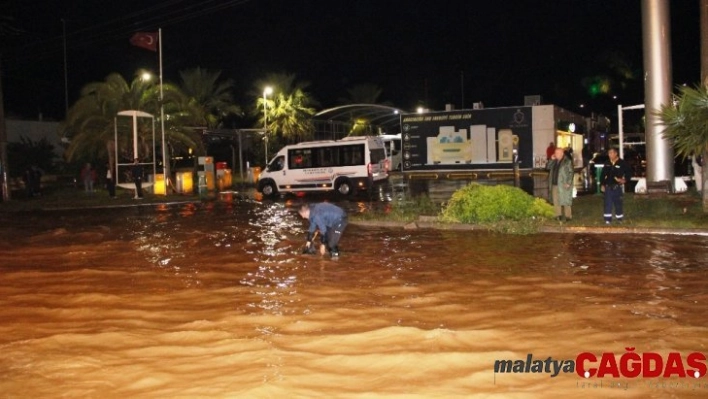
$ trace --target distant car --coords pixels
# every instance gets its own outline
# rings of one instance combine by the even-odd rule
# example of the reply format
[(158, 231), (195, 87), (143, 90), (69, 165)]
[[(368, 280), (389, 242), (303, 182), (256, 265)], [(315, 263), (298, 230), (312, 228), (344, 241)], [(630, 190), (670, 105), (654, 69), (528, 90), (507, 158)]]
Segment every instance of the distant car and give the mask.
[[(642, 145), (636, 145), (629, 148), (625, 148), (624, 153), (624, 159), (629, 163), (632, 168), (634, 181), (642, 177), (646, 177), (647, 165), (647, 161), (645, 157), (645, 147)], [(690, 159), (684, 159), (681, 157), (674, 158), (674, 176), (679, 177), (692, 175), (692, 167)], [(594, 187), (595, 177), (596, 165), (602, 165), (607, 162), (609, 158), (606, 152), (595, 153), (588, 165), (591, 173), (590, 177)], [(635, 185), (632, 183), (628, 190)]]
[[(632, 169), (632, 174), (633, 178), (645, 177), (646, 173), (646, 162), (641, 153), (633, 149), (624, 149), (624, 159), (629, 164)], [(597, 190), (597, 185), (596, 177), (597, 165), (603, 165), (609, 161), (609, 157), (606, 151), (599, 153), (595, 153), (592, 159), (589, 161), (588, 166), (590, 170), (590, 177), (594, 191)], [(636, 178), (632, 181), (627, 183), (626, 191), (633, 191), (633, 189), (636, 184)]]
[[(633, 177), (644, 177), (646, 174), (646, 161), (640, 152), (633, 149), (624, 149), (624, 158), (632, 168), (633, 172)], [(590, 171), (592, 176), (594, 177), (596, 172), (596, 165), (603, 165), (610, 160), (606, 152), (595, 153), (593, 157), (589, 162)]]

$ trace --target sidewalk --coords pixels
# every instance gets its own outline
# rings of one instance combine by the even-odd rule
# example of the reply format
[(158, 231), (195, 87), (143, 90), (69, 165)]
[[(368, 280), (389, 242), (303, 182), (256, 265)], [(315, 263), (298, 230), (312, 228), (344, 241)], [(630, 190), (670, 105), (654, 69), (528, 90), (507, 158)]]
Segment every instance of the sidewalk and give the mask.
[[(704, 229), (651, 228), (643, 227), (620, 226), (616, 225), (604, 227), (575, 226), (564, 224), (556, 226), (541, 226), (538, 233), (561, 233), (584, 234), (642, 234), (665, 235), (689, 235), (708, 236), (708, 230)], [(408, 230), (423, 229), (454, 230), (459, 231), (484, 231), (489, 230), (484, 227), (470, 224), (456, 223), (444, 223), (437, 221), (435, 217), (428, 217), (422, 216), (419, 221), (411, 222), (384, 221), (370, 220), (362, 220), (350, 219), (349, 224), (367, 227), (373, 227), (396, 228)]]

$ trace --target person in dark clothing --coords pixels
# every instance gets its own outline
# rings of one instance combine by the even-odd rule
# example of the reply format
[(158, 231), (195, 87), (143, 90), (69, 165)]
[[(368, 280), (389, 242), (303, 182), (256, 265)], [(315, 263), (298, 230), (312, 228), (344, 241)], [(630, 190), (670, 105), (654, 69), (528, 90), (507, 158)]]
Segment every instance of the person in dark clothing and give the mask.
[(617, 149), (613, 148), (608, 150), (608, 161), (604, 164), (600, 180), (601, 184), (601, 191), (604, 192), (604, 218), (605, 224), (611, 225), (613, 206), (617, 223), (623, 222), (623, 185), (632, 179), (632, 170), (626, 161), (619, 158)]
[(107, 164), (106, 180), (106, 184), (109, 195), (112, 198), (116, 198), (115, 184), (115, 180), (113, 177), (113, 173), (110, 164)]
[(592, 158), (592, 154), (588, 146), (586, 144), (583, 148), (581, 153), (583, 162), (583, 167), (587, 167), (587, 166)]
[(309, 220), (310, 224), (308, 232), (306, 247), (309, 248), (313, 245), (312, 241), (316, 231), (319, 230), (321, 243), (319, 253), (324, 256), (326, 250), (329, 252), (332, 258), (337, 258), (339, 254), (338, 244), (343, 233), (347, 225), (347, 215), (345, 211), (338, 206), (328, 203), (319, 203), (310, 205), (306, 204), (302, 205), (299, 211), (301, 217)]
[(24, 182), (27, 195), (28, 198), (33, 197), (34, 181), (34, 173), (32, 169), (32, 167), (28, 167), (25, 171), (23, 175), (23, 182)]
[(554, 142), (550, 142), (549, 145), (546, 150), (547, 158), (547, 160), (550, 160), (553, 155), (554, 155), (556, 147)]
[(96, 173), (91, 164), (87, 162), (84, 167), (81, 171), (81, 178), (84, 184), (86, 194), (87, 193), (93, 193), (94, 189), (94, 183), (96, 179)]
[(142, 187), (143, 167), (139, 162), (139, 158), (135, 158), (134, 163), (131, 169), (131, 173), (136, 189), (136, 191), (134, 199), (142, 199), (143, 197)]
[(41, 181), (43, 174), (43, 170), (38, 167), (36, 164), (31, 167), (32, 178), (31, 183), (32, 196), (42, 196), (41, 187)]

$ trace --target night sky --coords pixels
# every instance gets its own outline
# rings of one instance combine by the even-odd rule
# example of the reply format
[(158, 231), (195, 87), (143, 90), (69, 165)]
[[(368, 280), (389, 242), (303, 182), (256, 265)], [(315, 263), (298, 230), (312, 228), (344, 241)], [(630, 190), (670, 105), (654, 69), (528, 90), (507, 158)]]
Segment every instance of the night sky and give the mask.
[[(2, 59), (5, 107), (8, 115), (35, 118), (41, 112), (45, 118), (62, 119), (64, 114), (64, 72), (62, 18), (66, 21), (67, 57), (70, 103), (76, 100), (83, 84), (104, 79), (110, 72), (118, 72), (130, 80), (139, 67), (158, 71), (157, 54), (129, 45), (132, 32), (163, 29), (164, 80), (177, 82), (180, 70), (197, 67), (222, 70), (224, 76), (235, 80), (237, 101), (246, 107), (253, 103), (254, 82), (270, 72), (295, 73), (299, 80), (311, 83), (308, 90), (324, 108), (332, 106), (354, 85), (373, 82), (384, 90), (380, 100), (410, 111), (419, 105), (442, 110), (447, 102), (461, 107), (463, 91), (466, 108), (481, 100), (486, 107), (522, 105), (524, 95), (541, 94), (545, 103), (552, 103), (586, 114), (593, 110), (611, 115), (617, 101), (627, 105), (643, 102), (640, 0), (550, 0), (546, 1), (396, 0), (210, 0), (110, 1), (26, 0), (0, 3), (3, 18)], [(699, 39), (698, 0), (671, 1), (674, 84), (699, 82)], [(598, 76), (612, 81), (606, 93), (591, 95), (590, 88)]]

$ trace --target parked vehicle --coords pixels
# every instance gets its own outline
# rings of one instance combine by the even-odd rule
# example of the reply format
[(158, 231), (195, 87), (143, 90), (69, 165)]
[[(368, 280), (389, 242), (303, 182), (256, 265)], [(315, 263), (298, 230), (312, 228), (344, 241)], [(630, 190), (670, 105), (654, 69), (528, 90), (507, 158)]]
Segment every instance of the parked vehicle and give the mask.
[[(646, 161), (640, 152), (630, 148), (624, 150), (624, 159), (631, 167), (633, 171), (633, 177), (642, 177), (646, 176)], [(589, 162), (590, 171), (592, 176), (595, 176), (596, 165), (603, 165), (607, 162), (609, 158), (606, 151), (599, 153), (595, 153), (594, 157)]]
[(391, 170), (402, 171), (402, 151), (401, 133), (396, 135), (384, 135), (380, 136), (382, 139), (385, 146), (389, 163)]
[(370, 188), (376, 183), (384, 181), (388, 178), (389, 165), (383, 141), (380, 137), (349, 137), (338, 141), (315, 141), (286, 146), (279, 151), (261, 174), (258, 181), (257, 189), (266, 196), (271, 196), (281, 192), (337, 191), (340, 195), (349, 195), (357, 190)]

